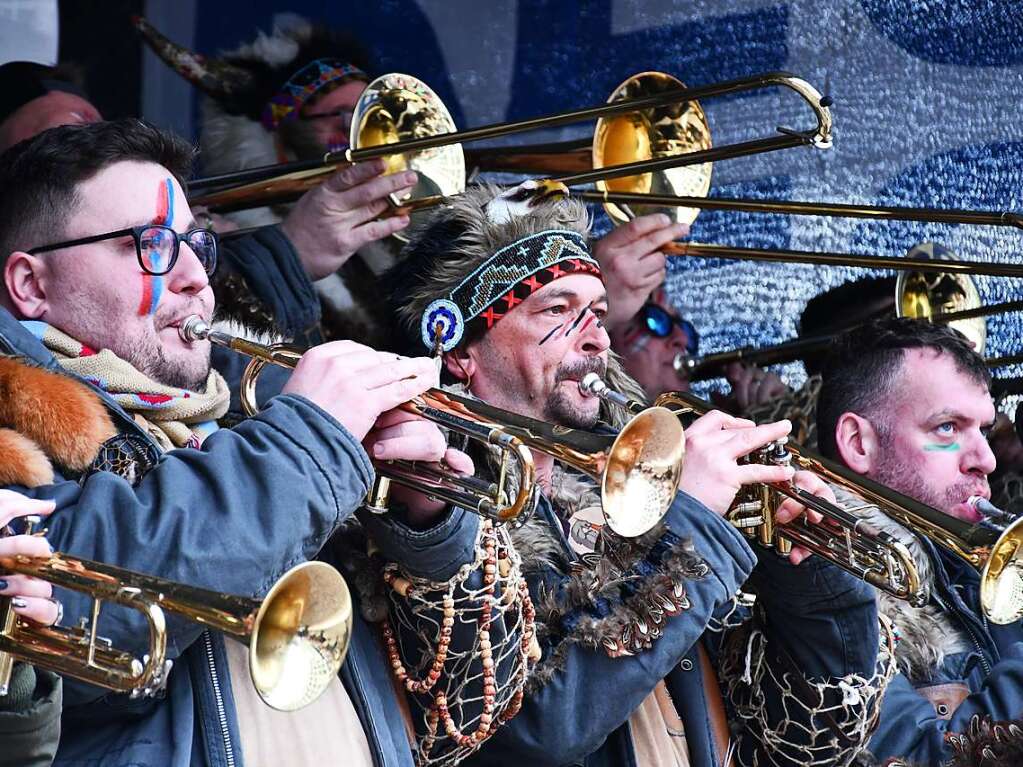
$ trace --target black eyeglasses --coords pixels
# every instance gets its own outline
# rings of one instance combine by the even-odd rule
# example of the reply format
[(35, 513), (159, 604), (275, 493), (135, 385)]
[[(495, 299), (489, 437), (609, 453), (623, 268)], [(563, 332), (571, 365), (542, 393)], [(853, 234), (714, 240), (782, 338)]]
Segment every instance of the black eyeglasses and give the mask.
[(698, 352), (699, 336), (694, 325), (689, 321), (672, 315), (658, 305), (648, 303), (643, 306), (640, 313), (643, 326), (651, 335), (660, 338), (667, 338), (672, 332), (673, 326), (677, 326), (686, 335), (686, 353), (693, 356)]
[(218, 240), (216, 234), (208, 229), (195, 229), (180, 234), (170, 227), (162, 225), (144, 225), (33, 248), (27, 252), (33, 254), (129, 236), (133, 238), (139, 265), (144, 272), (156, 276), (167, 275), (174, 267), (178, 258), (180, 242), (185, 242), (196, 255), (208, 275), (212, 275), (217, 266)]

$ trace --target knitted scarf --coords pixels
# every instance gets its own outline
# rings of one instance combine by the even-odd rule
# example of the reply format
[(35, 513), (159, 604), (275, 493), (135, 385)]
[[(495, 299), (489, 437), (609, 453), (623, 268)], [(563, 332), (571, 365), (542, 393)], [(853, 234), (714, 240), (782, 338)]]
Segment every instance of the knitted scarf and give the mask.
[(206, 437), (218, 429), (217, 420), (228, 411), (230, 395), (226, 381), (214, 370), (210, 371), (204, 390), (196, 392), (167, 386), (154, 381), (109, 350), (94, 351), (47, 323), (36, 321), (26, 321), (22, 324), (39, 339), (63, 368), (92, 383), (107, 393), (133, 417), (136, 422), (151, 435), (163, 452), (180, 446), (199, 448)]

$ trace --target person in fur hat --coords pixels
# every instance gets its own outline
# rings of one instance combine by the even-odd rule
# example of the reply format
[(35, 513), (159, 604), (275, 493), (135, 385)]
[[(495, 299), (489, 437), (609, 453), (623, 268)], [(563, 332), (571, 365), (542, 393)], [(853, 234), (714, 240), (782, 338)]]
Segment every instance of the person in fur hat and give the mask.
[[(369, 53), (353, 36), (286, 13), (271, 34), (259, 33), (255, 39), (215, 58), (203, 57), (171, 42), (141, 17), (134, 23), (148, 45), (172, 68), (204, 92), (200, 138), (206, 173), (216, 174), (295, 160), (312, 160), (349, 147), (352, 112), (369, 80), (373, 65)], [(323, 326), (327, 338), (351, 338), (373, 344), (387, 344), (390, 320), (383, 307), (379, 275), (394, 263), (401, 243), (387, 237), (405, 227), (407, 219), (372, 238), (363, 238), (356, 257), (345, 260), (337, 275), (321, 279), (317, 285), (323, 299)], [(665, 257), (660, 250), (665, 244), (688, 234), (688, 227), (660, 214), (641, 216), (594, 242), (594, 253), (608, 276), (609, 289), (615, 299), (606, 321), (610, 330), (631, 320), (651, 292), (665, 280)], [(277, 223), (289, 209), (283, 205), (229, 214), (232, 221), (243, 226)], [(418, 183), (415, 174), (409, 174), (408, 189)], [(384, 199), (377, 193), (370, 198), (375, 202)]]
[[(869, 477), (960, 520), (980, 524), (984, 517), (966, 501), (972, 496), (990, 497), (988, 478), (997, 465), (986, 435), (995, 420), (988, 367), (966, 338), (948, 327), (911, 319), (885, 319), (854, 329), (839, 340), (824, 368), (817, 413), (820, 452)], [(900, 672), (885, 693), (878, 730), (869, 743), (876, 757), (899, 756), (911, 762), (935, 764), (952, 758), (947, 734), (964, 731), (977, 713), (998, 720), (1016, 719), (1023, 710), (1023, 622), (993, 626), (982, 614), (978, 595), (979, 573), (957, 557), (876, 512), (869, 521), (902, 539), (914, 554), (930, 599), (920, 610), (879, 594), (880, 609), (892, 619), (900, 636), (897, 655)]]
[[(557, 465), (549, 455), (533, 452), (542, 492), (535, 516), (513, 535), (536, 604), (543, 659), (532, 675), (521, 712), (467, 763), (561, 765), (567, 764), (718, 765), (738, 754), (741, 763), (846, 764), (866, 740), (889, 667), (881, 645), (872, 590), (837, 568), (797, 550), (788, 564), (772, 553), (756, 554), (723, 515), (741, 485), (788, 480), (830, 498), (830, 491), (815, 477), (780, 467), (743, 463), (740, 458), (788, 433), (787, 421), (759, 426), (714, 411), (686, 429), (686, 454), (680, 490), (663, 522), (638, 539), (619, 538), (603, 523), (598, 492), (592, 481)], [(579, 390), (582, 376), (595, 371), (615, 387), (633, 395), (639, 390), (611, 351), (604, 323), (609, 307), (601, 270), (586, 241), (590, 223), (584, 206), (573, 200), (529, 200), (529, 189), (499, 196), (497, 188), (479, 184), (416, 229), (388, 283), (394, 286), (390, 304), (407, 351), (440, 353), (446, 384), (503, 408), (567, 428), (606, 430), (624, 418)], [(752, 573), (758, 587), (758, 621), (732, 598)], [(796, 519), (803, 508), (788, 502), (778, 512), (779, 521)], [(727, 718), (715, 668), (729, 693)]]
[[(465, 455), (447, 448), (438, 428), (394, 408), (437, 382), (437, 369), (429, 359), (402, 358), (350, 342), (323, 345), (307, 352), (293, 373), (268, 380), (262, 412), (232, 428), (219, 428), (236, 385), (227, 383), (246, 361), (237, 354), (181, 338), (179, 326), (190, 314), (209, 319), (214, 308), (209, 279), (220, 255), (216, 235), (197, 228), (181, 186), (194, 152), (185, 142), (136, 120), (51, 128), (0, 157), (0, 249), (4, 279), (0, 303), (0, 486), (28, 488), (28, 496), (53, 503), (45, 541), (56, 550), (220, 592), (260, 597), (287, 568), (316, 555), (362, 504), (374, 476), (370, 459), (445, 460), (457, 470), (473, 470)], [(65, 678), (61, 740), (55, 764), (319, 764), (344, 752), (348, 764), (413, 765), (413, 756), (391, 670), (404, 656), (388, 657), (373, 631), (357, 614), (342, 674), (314, 704), (294, 714), (275, 712), (259, 702), (248, 680), (245, 647), (178, 617), (168, 619), (168, 656), (174, 660), (162, 695), (134, 699)], [(446, 589), (466, 572), (483, 580), (479, 517), (400, 488), (394, 488), (395, 514), (359, 516), (393, 582), (427, 582)], [(107, 605), (98, 630), (116, 646), (141, 656), (148, 631), (139, 612)], [(91, 616), (91, 602), (84, 593), (61, 594), (69, 623)], [(285, 236), (264, 242), (266, 263), (298, 262)], [(440, 625), (440, 613), (424, 615), (428, 631)], [(275, 288), (287, 295), (292, 281), (281, 275)], [(321, 555), (336, 562), (333, 546)], [(456, 652), (456, 635), (445, 650)]]
[[(219, 174), (292, 161), (322, 158), (326, 152), (342, 151), (349, 146), (352, 111), (370, 78), (371, 63), (367, 52), (352, 36), (292, 15), (287, 15), (269, 35), (261, 33), (251, 42), (216, 58), (204, 57), (170, 41), (143, 18), (135, 18), (135, 25), (146, 42), (168, 65), (203, 92), (200, 140), (205, 174)], [(335, 273), (321, 276), (316, 286), (322, 302), (323, 328), (327, 339), (348, 338), (378, 345), (384, 341), (379, 329), (386, 324), (379, 310), (378, 274), (393, 263), (394, 253), (386, 238), (408, 225), (408, 217), (396, 216), (359, 229), (358, 247), (347, 250)], [(252, 227), (280, 223), (292, 206), (276, 205), (225, 214), (232, 226)], [(387, 207), (387, 192), (371, 175), (348, 189), (379, 214)], [(408, 179), (396, 193), (400, 196), (417, 185), (416, 173), (395, 174)], [(383, 173), (383, 163), (373, 163), (377, 176)]]

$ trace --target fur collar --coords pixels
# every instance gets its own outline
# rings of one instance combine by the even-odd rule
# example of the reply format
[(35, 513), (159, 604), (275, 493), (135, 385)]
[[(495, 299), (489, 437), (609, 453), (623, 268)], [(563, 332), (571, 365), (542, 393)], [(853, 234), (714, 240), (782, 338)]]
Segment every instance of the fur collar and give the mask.
[(0, 486), (15, 485), (34, 487), (53, 483), (55, 474), (54, 467), (76, 474), (86, 471), (94, 461), (103, 443), (116, 434), (113, 423), (101, 399), (83, 384), (68, 376), (45, 370), (20, 358), (0, 357)]
[[(893, 622), (900, 638), (895, 652), (900, 671), (915, 684), (926, 684), (943, 664), (946, 656), (968, 649), (969, 645), (957, 622), (930, 600), (921, 608), (914, 608), (907, 602), (893, 597), (882, 591), (877, 591), (878, 610)], [(881, 512), (876, 505), (863, 506), (861, 500), (841, 488), (834, 488), (838, 499), (876, 527), (889, 533), (906, 546), (915, 561), (924, 587), (929, 597), (934, 587), (934, 563), (918, 537), (905, 527)]]

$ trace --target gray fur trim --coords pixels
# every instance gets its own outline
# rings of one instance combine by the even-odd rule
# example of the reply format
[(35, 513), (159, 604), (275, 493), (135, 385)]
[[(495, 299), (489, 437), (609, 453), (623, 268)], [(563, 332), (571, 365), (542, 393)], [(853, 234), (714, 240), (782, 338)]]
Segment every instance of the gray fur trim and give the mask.
[[(885, 592), (877, 591), (879, 611), (891, 620), (897, 629), (900, 639), (895, 653), (900, 672), (904, 674), (916, 685), (928, 682), (947, 656), (967, 649), (969, 644), (957, 623), (940, 608), (931, 602), (920, 608), (914, 608), (907, 601), (894, 598)], [(934, 577), (933, 563), (917, 536), (905, 527), (883, 513), (874, 505), (861, 509), (856, 509), (857, 513), (878, 528), (891, 534), (908, 548), (916, 564), (923, 584), (929, 594), (933, 587)], [(859, 501), (846, 490), (834, 487), (838, 500)]]
[(449, 205), (439, 209), (414, 227), (403, 253), (414, 265), (415, 273), (411, 284), (398, 288), (402, 293), (394, 303), (398, 321), (407, 335), (418, 339), (420, 320), (425, 309), (434, 300), (446, 296), (469, 274), (498, 250), (523, 237), (551, 229), (565, 229), (589, 235), (590, 218), (584, 203), (570, 199), (543, 202), (533, 208), (529, 215), (514, 217), (500, 223), (487, 218), (486, 206), (503, 191), (491, 183), (479, 183), (470, 186)]

